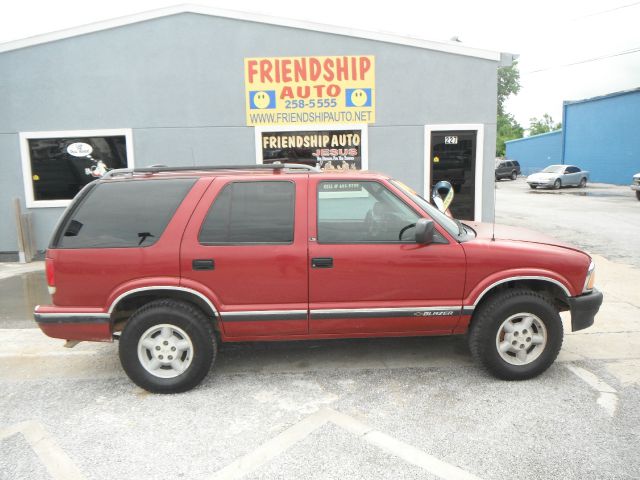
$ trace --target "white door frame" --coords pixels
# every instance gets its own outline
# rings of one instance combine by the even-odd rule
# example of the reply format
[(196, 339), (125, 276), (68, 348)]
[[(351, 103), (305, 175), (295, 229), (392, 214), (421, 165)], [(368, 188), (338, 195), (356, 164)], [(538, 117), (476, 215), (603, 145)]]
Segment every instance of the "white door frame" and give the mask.
[(430, 124), (424, 126), (424, 179), (423, 188), (424, 198), (429, 199), (431, 194), (431, 170), (430, 166), (431, 158), (431, 133), (441, 131), (476, 131), (475, 176), (474, 211), (474, 221), (482, 221), (482, 181), (484, 158), (484, 124)]

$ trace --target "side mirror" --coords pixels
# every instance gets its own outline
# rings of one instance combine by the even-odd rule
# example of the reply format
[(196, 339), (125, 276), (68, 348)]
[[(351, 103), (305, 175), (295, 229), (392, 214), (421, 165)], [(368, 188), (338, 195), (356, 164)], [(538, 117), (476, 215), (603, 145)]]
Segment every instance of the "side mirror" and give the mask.
[(416, 243), (421, 244), (429, 244), (433, 242), (435, 229), (434, 222), (425, 218), (421, 218), (416, 222), (415, 231), (415, 237)]

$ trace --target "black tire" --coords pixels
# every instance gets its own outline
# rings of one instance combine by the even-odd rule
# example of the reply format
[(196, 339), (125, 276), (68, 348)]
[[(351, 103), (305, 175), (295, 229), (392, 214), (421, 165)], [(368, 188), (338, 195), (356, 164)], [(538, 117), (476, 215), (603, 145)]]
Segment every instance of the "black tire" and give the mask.
[[(211, 320), (206, 317), (203, 312), (189, 303), (168, 299), (152, 301), (136, 311), (127, 322), (120, 338), (119, 347), (119, 354), (122, 366), (128, 376), (135, 384), (148, 391), (155, 393), (177, 393), (189, 390), (198, 385), (208, 373), (217, 354), (217, 346)], [(170, 378), (163, 378), (152, 373), (143, 365), (139, 356), (139, 348), (143, 348), (140, 343), (144, 334), (160, 325), (169, 325), (171, 334), (168, 338), (170, 342), (191, 341), (191, 348), (183, 352), (179, 350), (175, 357), (186, 366), (181, 373), (176, 373), (172, 366), (163, 364), (157, 371), (161, 374), (167, 374), (165, 369), (171, 370), (168, 375), (177, 375)], [(147, 355), (147, 363), (154, 359), (151, 350), (145, 349), (140, 355)], [(182, 337), (182, 333), (186, 334), (186, 339)]]
[(587, 184), (587, 180), (584, 176), (580, 181), (578, 187), (581, 188), (585, 188)]
[(556, 189), (556, 190), (561, 188), (562, 187), (562, 183), (560, 179), (556, 179), (556, 181), (554, 183), (553, 188)]
[(529, 184), (529, 187), (534, 190), (536, 189), (536, 186), (534, 185)]
[(510, 179), (514, 181), (517, 179), (517, 173), (516, 171), (512, 171), (511, 176), (510, 174)]
[(640, 201), (640, 191), (636, 191), (635, 194), (636, 194), (636, 198)]
[[(555, 360), (561, 348), (563, 339), (563, 326), (558, 312), (547, 296), (527, 289), (511, 289), (494, 295), (481, 305), (474, 315), (469, 333), (469, 345), (472, 355), (489, 373), (498, 378), (506, 380), (523, 380), (535, 377), (546, 371)], [(503, 333), (502, 325), (510, 318), (522, 313), (535, 316), (533, 327), (529, 333), (525, 333), (529, 341), (533, 336), (542, 334), (546, 339), (546, 343), (536, 352), (537, 356), (527, 363), (513, 364), (504, 359), (503, 355), (510, 358), (511, 352), (500, 354), (497, 342)], [(524, 350), (533, 353), (537, 345), (529, 344), (530, 346)], [(522, 340), (523, 337), (514, 337), (518, 330), (509, 338)], [(510, 342), (504, 333), (503, 341)], [(517, 358), (514, 353), (512, 361), (517, 362)], [(536, 323), (542, 323), (543, 329)], [(520, 334), (528, 330), (521, 330)], [(516, 344), (516, 349), (521, 346)]]

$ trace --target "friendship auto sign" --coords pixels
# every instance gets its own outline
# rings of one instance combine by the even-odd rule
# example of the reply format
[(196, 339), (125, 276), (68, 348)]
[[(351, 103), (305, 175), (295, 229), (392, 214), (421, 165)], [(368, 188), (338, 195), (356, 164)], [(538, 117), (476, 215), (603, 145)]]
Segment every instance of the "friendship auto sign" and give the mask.
[(265, 125), (342, 124), (363, 124), (375, 122), (375, 65), (374, 56), (311, 56), (307, 57), (279, 57), (245, 58), (245, 85), (247, 126)]

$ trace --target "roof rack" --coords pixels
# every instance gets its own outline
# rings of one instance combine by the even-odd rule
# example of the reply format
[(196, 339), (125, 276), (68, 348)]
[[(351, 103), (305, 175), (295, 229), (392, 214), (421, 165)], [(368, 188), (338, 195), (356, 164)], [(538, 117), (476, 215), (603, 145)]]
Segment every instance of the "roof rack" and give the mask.
[(242, 165), (225, 165), (203, 166), (180, 166), (170, 167), (162, 165), (129, 169), (115, 169), (108, 172), (101, 177), (101, 179), (109, 179), (117, 176), (151, 173), (169, 172), (192, 171), (206, 171), (229, 170), (303, 170), (313, 172), (322, 172), (319, 168), (313, 166), (302, 164), (296, 164), (275, 162), (270, 164)]

